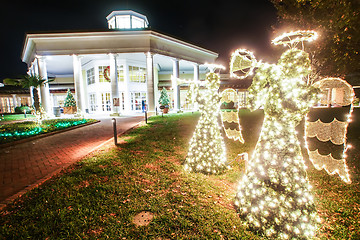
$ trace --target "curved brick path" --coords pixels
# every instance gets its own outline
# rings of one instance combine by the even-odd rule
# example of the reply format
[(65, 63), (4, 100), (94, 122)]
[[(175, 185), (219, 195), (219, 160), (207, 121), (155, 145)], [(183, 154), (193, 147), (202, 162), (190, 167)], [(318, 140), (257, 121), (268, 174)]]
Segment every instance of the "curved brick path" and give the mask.
[[(105, 142), (113, 139), (113, 131), (111, 118), (100, 118), (101, 122), (60, 133), (40, 138), (6, 147), (0, 149), (0, 209), (13, 200), (18, 196), (35, 187), (46, 179), (59, 172), (65, 167), (81, 159)], [(144, 120), (144, 116), (135, 116), (131, 117), (116, 117), (118, 134), (122, 133)]]

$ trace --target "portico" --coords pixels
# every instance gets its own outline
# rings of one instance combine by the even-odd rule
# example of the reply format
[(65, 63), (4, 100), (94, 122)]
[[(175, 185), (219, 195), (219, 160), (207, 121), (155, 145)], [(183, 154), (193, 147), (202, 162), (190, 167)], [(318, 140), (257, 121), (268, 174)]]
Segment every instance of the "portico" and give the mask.
[[(155, 31), (142, 28), (134, 29), (120, 29), (116, 28), (114, 17), (124, 16), (135, 12), (129, 11), (115, 11), (108, 16), (110, 30), (95, 32), (40, 33), (27, 34), (23, 51), (22, 60), (28, 64), (30, 73), (39, 74), (44, 78), (52, 77), (56, 81), (42, 87), (40, 91), (42, 105), (48, 113), (52, 113), (52, 107), (61, 105), (61, 96), (53, 90), (53, 85), (74, 88), (79, 112), (108, 112), (112, 114), (127, 114), (141, 110), (146, 103), (148, 112), (154, 112), (158, 105), (158, 90), (164, 86), (169, 88), (173, 102), (173, 109), (179, 111), (182, 107), (180, 87), (177, 83), (166, 84), (171, 80), (171, 74), (180, 77), (197, 79), (206, 73), (207, 69), (203, 64), (207, 62), (214, 62), (218, 55), (211, 51)], [(136, 21), (140, 19), (142, 15), (136, 13)], [(144, 26), (137, 22), (137, 26)], [(122, 25), (117, 20), (116, 24)]]

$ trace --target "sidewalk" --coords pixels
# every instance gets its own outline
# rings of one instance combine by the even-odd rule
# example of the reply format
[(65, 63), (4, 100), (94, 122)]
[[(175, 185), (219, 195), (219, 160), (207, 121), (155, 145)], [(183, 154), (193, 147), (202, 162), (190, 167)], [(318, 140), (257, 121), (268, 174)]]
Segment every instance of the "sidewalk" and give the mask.
[[(45, 137), (3, 148), (0, 149), (0, 209), (6, 204), (11, 202), (17, 197), (21, 195), (40, 184), (69, 165), (78, 161), (107, 141), (113, 139), (113, 130), (111, 117), (96, 117), (102, 122)], [(142, 116), (133, 116), (131, 117), (117, 117), (117, 132), (120, 134), (135, 126), (145, 118)]]

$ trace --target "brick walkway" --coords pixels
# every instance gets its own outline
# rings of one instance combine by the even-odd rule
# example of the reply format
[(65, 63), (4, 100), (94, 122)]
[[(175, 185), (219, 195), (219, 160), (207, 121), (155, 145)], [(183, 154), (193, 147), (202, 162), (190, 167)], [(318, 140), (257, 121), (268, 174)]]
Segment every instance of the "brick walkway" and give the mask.
[[(71, 164), (81, 159), (88, 154), (93, 151), (106, 141), (110, 141), (113, 137), (113, 131), (111, 118), (98, 118), (102, 122), (45, 137), (18, 144), (0, 149), (0, 209), (20, 195), (33, 188)], [(118, 134), (122, 133), (136, 125), (144, 119), (142, 115), (132, 117), (117, 117), (117, 126)]]

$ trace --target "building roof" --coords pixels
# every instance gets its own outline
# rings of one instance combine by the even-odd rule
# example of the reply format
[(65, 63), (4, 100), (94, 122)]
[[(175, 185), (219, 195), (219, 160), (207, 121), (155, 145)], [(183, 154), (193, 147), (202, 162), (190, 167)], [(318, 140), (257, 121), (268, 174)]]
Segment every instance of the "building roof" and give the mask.
[(21, 86), (5, 85), (0, 87), (0, 94), (30, 94), (30, 93), (29, 89), (25, 89), (20, 87)]
[(124, 31), (114, 30), (108, 30), (99, 32), (74, 32), (52, 33), (43, 33), (27, 34), (26, 37), (22, 55), (22, 61), (26, 63), (30, 66), (37, 55), (44, 56), (68, 55), (79, 54), (77, 55), (98, 54), (121, 53), (150, 52), (201, 64), (214, 61), (218, 57), (217, 53), (155, 31), (149, 30)]

